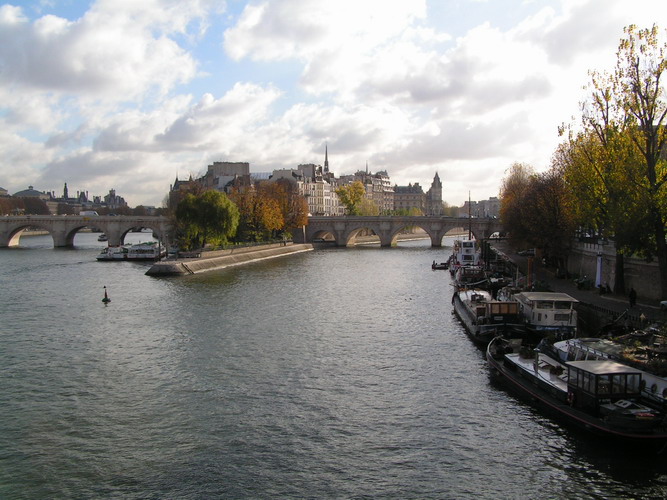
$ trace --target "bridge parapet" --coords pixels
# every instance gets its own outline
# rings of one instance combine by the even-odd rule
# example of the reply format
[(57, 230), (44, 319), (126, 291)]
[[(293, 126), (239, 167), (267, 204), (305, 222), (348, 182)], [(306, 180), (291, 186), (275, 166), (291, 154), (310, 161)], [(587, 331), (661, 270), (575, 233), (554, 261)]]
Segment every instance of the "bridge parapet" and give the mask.
[(125, 234), (137, 227), (144, 227), (152, 229), (165, 246), (169, 246), (171, 223), (167, 217), (159, 216), (73, 216), (69, 215), (55, 216), (27, 215), (25, 216), (8, 216), (0, 217), (0, 247), (5, 247), (17, 245), (21, 234), (26, 228), (37, 228), (48, 232), (52, 235), (55, 247), (71, 247), (76, 233), (86, 227), (95, 228), (104, 232), (108, 237), (108, 246), (116, 246), (122, 244)]

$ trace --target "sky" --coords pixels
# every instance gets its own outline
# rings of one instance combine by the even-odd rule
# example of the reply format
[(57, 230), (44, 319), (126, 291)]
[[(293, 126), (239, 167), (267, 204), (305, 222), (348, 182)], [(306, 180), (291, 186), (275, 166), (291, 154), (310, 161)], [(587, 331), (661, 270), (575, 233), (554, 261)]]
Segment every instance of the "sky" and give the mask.
[(507, 169), (515, 162), (527, 163), (539, 171), (547, 170), (558, 142), (558, 125), (578, 122), (590, 71), (612, 71), (625, 25), (667, 27), (667, 2), (661, 0), (402, 0), (37, 0), (0, 4), (0, 186), (12, 193), (31, 187), (60, 195), (66, 182), (70, 194), (81, 191), (103, 196), (113, 189), (131, 205), (161, 205), (174, 179), (202, 175), (213, 161), (249, 161), (251, 172), (268, 172), (305, 163), (323, 164), (327, 146), (330, 168), (338, 177), (360, 170), (387, 171), (393, 184), (420, 183), (426, 192), (437, 172), (443, 184), (443, 199), (451, 205), (497, 196)]

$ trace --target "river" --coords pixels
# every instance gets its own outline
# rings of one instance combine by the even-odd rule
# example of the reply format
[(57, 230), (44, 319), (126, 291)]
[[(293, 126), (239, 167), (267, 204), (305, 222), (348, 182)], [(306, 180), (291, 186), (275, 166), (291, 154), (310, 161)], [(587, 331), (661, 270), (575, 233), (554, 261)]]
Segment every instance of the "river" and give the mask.
[[(261, 498), (667, 498), (667, 460), (620, 450), (552, 421), (490, 382), (483, 354), (468, 339), (451, 311), (450, 274), (430, 269), (432, 260), (443, 261), (451, 249), (431, 249), (428, 241), (403, 242), (396, 248), (325, 249), (188, 277), (161, 279), (145, 276), (148, 264), (94, 260), (102, 245), (93, 233), (76, 235), (74, 250), (53, 249), (50, 236), (22, 237), (20, 248), (0, 250), (0, 499), (109, 498), (144, 499)], [(112, 302), (101, 303), (105, 285)], [(136, 241), (147, 235), (129, 234)]]

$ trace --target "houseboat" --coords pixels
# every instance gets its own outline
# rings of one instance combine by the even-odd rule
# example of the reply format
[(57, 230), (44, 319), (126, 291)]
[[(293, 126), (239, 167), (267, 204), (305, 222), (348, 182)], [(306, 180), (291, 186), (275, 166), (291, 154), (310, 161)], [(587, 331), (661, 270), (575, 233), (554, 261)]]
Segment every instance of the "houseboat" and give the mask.
[(513, 294), (514, 299), (519, 303), (520, 312), (529, 330), (536, 334), (537, 338), (550, 335), (559, 340), (576, 337), (577, 313), (575, 309), (576, 299), (565, 293), (553, 292), (523, 292)]
[(660, 452), (667, 446), (667, 428), (665, 422), (665, 415), (660, 409), (650, 406), (642, 396), (642, 389), (645, 373), (641, 370), (610, 360), (585, 360), (561, 362), (547, 353), (541, 352), (540, 348), (526, 350), (520, 346), (520, 341), (510, 341), (497, 337), (488, 344), (486, 355), (492, 376), (511, 390), (538, 408), (569, 423), (597, 435), (639, 446), (646, 451), (649, 447)]
[(526, 333), (518, 311), (518, 303), (514, 301), (501, 302), (493, 299), (488, 291), (482, 289), (456, 290), (452, 299), (453, 310), (464, 326), (468, 335), (473, 342), (480, 347), (485, 347), (495, 336), (502, 336), (506, 338), (521, 337)]

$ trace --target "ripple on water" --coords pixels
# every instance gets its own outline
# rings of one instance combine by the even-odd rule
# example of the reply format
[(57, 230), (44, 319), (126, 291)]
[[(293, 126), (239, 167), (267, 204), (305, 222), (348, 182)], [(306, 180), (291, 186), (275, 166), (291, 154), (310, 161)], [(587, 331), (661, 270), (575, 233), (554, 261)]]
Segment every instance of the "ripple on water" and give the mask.
[[(145, 265), (95, 263), (96, 243), (82, 242), (91, 248), (66, 252), (51, 249), (0, 252), (0, 313), (4, 323), (0, 332), (0, 496), (11, 498), (121, 497), (126, 498), (412, 498), (663, 497), (666, 491), (663, 462), (627, 459), (547, 419), (490, 383), (483, 356), (468, 340), (451, 311), (449, 274), (431, 271), (430, 262), (443, 259), (447, 251), (414, 243), (394, 249), (328, 249), (182, 279), (164, 280), (145, 277)], [(113, 302), (106, 307), (101, 304), (102, 286), (107, 286)]]

